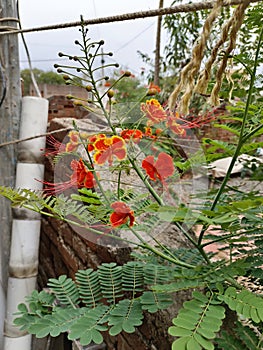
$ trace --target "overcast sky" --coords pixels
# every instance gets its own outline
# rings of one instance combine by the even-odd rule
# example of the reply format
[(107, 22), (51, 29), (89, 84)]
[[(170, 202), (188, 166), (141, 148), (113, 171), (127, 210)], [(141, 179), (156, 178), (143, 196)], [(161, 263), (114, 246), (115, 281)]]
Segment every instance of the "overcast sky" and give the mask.
[[(131, 12), (154, 9), (158, 8), (159, 0), (71, 0), (19, 0), (20, 17), (23, 28), (28, 28), (61, 23), (79, 21), (81, 14), (86, 19), (108, 16)], [(103, 39), (105, 43), (104, 51), (113, 51), (114, 55), (113, 57), (123, 68), (127, 68), (131, 70), (135, 73), (140, 73), (141, 67), (145, 67), (137, 52), (137, 50), (150, 54), (152, 58), (155, 44), (157, 17), (90, 26), (89, 34), (92, 40)], [(25, 34), (26, 41), (30, 51), (33, 66), (45, 70), (51, 70), (54, 63), (60, 63), (57, 53), (61, 51), (70, 54), (78, 54), (77, 47), (73, 44), (76, 39), (81, 39), (77, 28), (70, 28), (41, 32), (29, 33)], [(28, 64), (26, 60), (25, 52), (22, 44), (20, 44), (20, 51), (21, 69), (27, 68)], [(165, 7), (172, 1), (166, 1)]]

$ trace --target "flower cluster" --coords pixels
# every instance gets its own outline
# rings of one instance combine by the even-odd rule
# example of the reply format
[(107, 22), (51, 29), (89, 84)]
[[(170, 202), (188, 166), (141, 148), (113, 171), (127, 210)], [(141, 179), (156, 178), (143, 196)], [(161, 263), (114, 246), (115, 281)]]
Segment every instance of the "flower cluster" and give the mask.
[[(196, 127), (201, 121), (197, 119), (196, 121), (190, 121), (182, 120), (177, 113), (172, 113), (164, 109), (157, 99), (152, 98), (141, 104), (141, 110), (146, 121), (146, 125), (144, 131), (137, 129), (123, 129), (118, 134), (108, 135), (101, 133), (92, 135), (74, 130), (70, 131), (68, 135), (68, 140), (65, 145), (57, 141), (52, 136), (49, 140), (49, 144), (53, 147), (53, 151), (45, 154), (56, 154), (60, 152), (64, 152), (73, 153), (76, 157), (79, 146), (82, 145), (87, 153), (86, 161), (81, 158), (73, 159), (70, 164), (71, 173), (68, 181), (52, 184), (44, 181), (46, 187), (44, 191), (48, 194), (55, 194), (60, 193), (70, 188), (74, 187), (78, 189), (84, 188), (96, 190), (100, 176), (97, 171), (99, 167), (106, 164), (110, 166), (110, 169), (116, 169), (116, 167), (112, 167), (116, 162), (119, 163), (118, 169), (121, 169), (124, 160), (128, 164), (131, 160), (129, 153), (130, 145), (134, 144), (133, 150), (138, 149), (140, 154), (143, 150), (141, 144), (142, 139), (148, 140), (148, 142), (159, 141), (159, 137), (167, 129), (180, 136), (185, 136), (187, 128)], [(135, 156), (136, 162), (129, 165), (140, 167), (143, 171), (137, 171), (138, 176), (140, 176), (142, 181), (148, 180), (161, 183), (163, 188), (167, 188), (167, 179), (175, 174), (175, 169), (172, 156), (150, 145), (147, 152), (154, 149), (154, 153), (146, 156), (139, 163)], [(109, 224), (114, 228), (124, 225), (133, 226), (135, 222), (135, 215), (133, 210), (126, 203), (119, 200), (112, 203), (109, 209), (112, 211), (109, 217)], [(154, 89), (159, 91), (156, 86), (150, 85), (150, 89)]]

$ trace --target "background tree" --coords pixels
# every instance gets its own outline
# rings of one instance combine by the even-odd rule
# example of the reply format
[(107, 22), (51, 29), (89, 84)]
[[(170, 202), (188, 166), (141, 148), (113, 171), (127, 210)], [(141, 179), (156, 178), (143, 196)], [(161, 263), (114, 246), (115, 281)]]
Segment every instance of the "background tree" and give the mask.
[[(63, 76), (52, 71), (44, 71), (40, 69), (34, 67), (33, 72), (33, 73), (38, 84), (51, 84), (60, 85), (65, 83)], [(21, 71), (21, 78), (23, 79), (24, 87), (24, 94), (28, 96), (30, 88), (31, 80), (31, 76), (30, 69), (25, 69)]]

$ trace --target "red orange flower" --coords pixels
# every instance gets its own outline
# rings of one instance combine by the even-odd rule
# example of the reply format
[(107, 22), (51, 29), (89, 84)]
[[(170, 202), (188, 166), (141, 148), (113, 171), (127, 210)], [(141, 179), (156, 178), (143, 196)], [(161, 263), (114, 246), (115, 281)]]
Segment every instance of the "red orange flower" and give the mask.
[(49, 135), (46, 140), (46, 143), (48, 147), (45, 149), (41, 149), (41, 151), (45, 151), (44, 156), (55, 155), (56, 155), (62, 152), (65, 152), (65, 144), (64, 144), (57, 140), (51, 135)]
[(149, 85), (149, 90), (155, 90), (156, 92), (154, 93), (160, 93), (161, 92), (161, 88), (157, 85), (155, 85), (155, 84), (151, 82)]
[(122, 138), (128, 141), (131, 139), (136, 143), (138, 143), (143, 136), (143, 135), (142, 131), (135, 129), (124, 129), (126, 130), (122, 130), (121, 134), (120, 134)]
[(87, 140), (88, 136), (87, 133), (80, 133), (77, 131), (74, 130), (70, 131), (68, 135), (69, 139), (69, 142), (66, 144), (65, 149), (67, 152), (71, 152), (76, 151), (78, 147), (82, 142), (82, 141)]
[(149, 99), (151, 100), (147, 100), (146, 103), (141, 103), (141, 111), (144, 112), (145, 115), (148, 120), (147, 125), (150, 126), (154, 124), (156, 124), (166, 120), (167, 118), (167, 114), (166, 112), (161, 105), (156, 99)]
[(186, 134), (185, 125), (180, 124), (178, 123), (179, 119), (179, 116), (177, 112), (174, 116), (169, 116), (167, 120), (166, 125), (169, 129), (170, 130), (176, 134), (182, 136), (186, 136)]
[(96, 134), (98, 135), (94, 135), (90, 137), (89, 136), (87, 150), (90, 152), (94, 150), (94, 145), (93, 145), (96, 140), (97, 142), (97, 140), (102, 138), (106, 138), (106, 135), (104, 134)]
[(133, 226), (135, 220), (134, 213), (129, 207), (128, 205), (123, 202), (122, 202), (118, 201), (120, 202), (115, 202), (111, 204), (111, 206), (114, 211), (110, 216), (110, 222), (112, 227), (117, 227), (127, 223), (129, 220), (129, 225), (130, 227)]
[(159, 180), (163, 183), (164, 183), (165, 179), (170, 176), (173, 175), (174, 171), (174, 166), (173, 161), (171, 156), (163, 152), (161, 152), (158, 156), (158, 157), (155, 163), (154, 158), (153, 156), (147, 156), (142, 162), (142, 167), (146, 172), (150, 179), (154, 181)]
[(72, 160), (70, 166), (73, 171), (72, 175), (70, 176), (70, 180), (65, 182), (55, 183), (43, 182), (43, 184), (48, 185), (48, 188), (44, 188), (44, 192), (50, 195), (61, 193), (70, 188), (74, 187), (83, 188), (83, 187), (88, 188), (94, 188), (95, 184), (96, 184), (92, 171), (89, 170), (85, 165), (82, 159), (78, 159), (80, 160)]
[(78, 188), (84, 188), (82, 187), (89, 188), (93, 188), (95, 183), (95, 180), (93, 174), (90, 170), (88, 170), (84, 163), (82, 159), (78, 160), (72, 160), (71, 165), (71, 169), (73, 170), (73, 174), (71, 176), (71, 182), (77, 185)]
[(96, 163), (100, 165), (104, 165), (107, 160), (110, 166), (113, 162), (113, 157), (115, 157), (120, 161), (125, 159), (127, 154), (126, 145), (125, 146), (125, 141), (122, 137), (114, 135), (113, 137), (107, 138), (108, 137), (99, 138), (93, 143), (94, 149), (95, 150), (94, 159), (95, 163)]

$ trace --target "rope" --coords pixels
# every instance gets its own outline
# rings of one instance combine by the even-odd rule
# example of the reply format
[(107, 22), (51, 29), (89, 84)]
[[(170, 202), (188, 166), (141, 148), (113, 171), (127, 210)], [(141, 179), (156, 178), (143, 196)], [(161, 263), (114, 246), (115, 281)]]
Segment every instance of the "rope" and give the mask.
[(238, 6), (235, 10), (234, 14), (233, 15), (233, 22), (232, 27), (229, 34), (229, 44), (225, 51), (224, 56), (217, 71), (216, 76), (216, 81), (215, 85), (212, 90), (211, 95), (210, 101), (213, 106), (219, 105), (219, 99), (218, 95), (221, 88), (224, 73), (226, 69), (227, 64), (230, 53), (235, 49), (236, 45), (237, 34), (243, 22), (245, 11), (248, 6), (249, 6), (250, 2), (250, 0), (243, 0), (243, 3)]
[(0, 148), (7, 146), (12, 145), (26, 141), (27, 141), (38, 138), (44, 137), (57, 133), (65, 131), (68, 131), (74, 129), (73, 127), (66, 127), (68, 128), (64, 128), (56, 130), (46, 133), (33, 136), (22, 139), (18, 139), (11, 141), (5, 142), (1, 144), (0, 143)]
[[(215, 1), (205, 1), (203, 2), (182, 4), (172, 7), (165, 8), (152, 10), (148, 11), (143, 11), (113, 16), (99, 18), (81, 21), (45, 26), (25, 29), (19, 30), (13, 28), (7, 27), (0, 27), (0, 35), (10, 34), (25, 33), (51, 30), (68, 28), (83, 25), (92, 25), (106, 23), (110, 23), (137, 19), (149, 17), (161, 16), (169, 14), (180, 13), (192, 12), (207, 9), (213, 8)], [(243, 3), (243, 0), (224, 0), (222, 6), (238, 5)], [(263, 0), (251, 0), (251, 3), (259, 2), (263, 1)]]
[(188, 108), (190, 99), (193, 93), (195, 81), (195, 76), (199, 71), (204, 54), (205, 46), (211, 32), (212, 25), (219, 14), (224, 0), (218, 0), (214, 3), (214, 7), (208, 16), (204, 24), (202, 32), (199, 38), (193, 48), (192, 53), (192, 58), (188, 64), (184, 67), (181, 73), (180, 81), (170, 96), (169, 101), (169, 110), (172, 111), (176, 104), (177, 98), (182, 89), (186, 89), (182, 97), (178, 108), (180, 112), (184, 114), (188, 114)]

